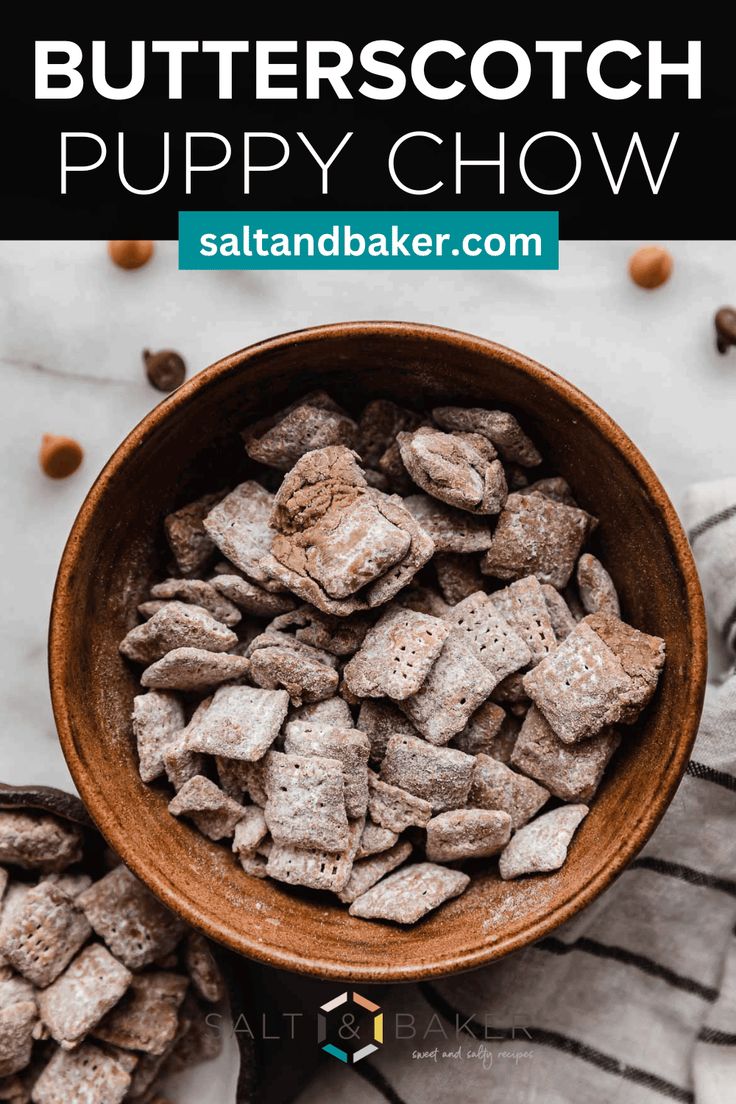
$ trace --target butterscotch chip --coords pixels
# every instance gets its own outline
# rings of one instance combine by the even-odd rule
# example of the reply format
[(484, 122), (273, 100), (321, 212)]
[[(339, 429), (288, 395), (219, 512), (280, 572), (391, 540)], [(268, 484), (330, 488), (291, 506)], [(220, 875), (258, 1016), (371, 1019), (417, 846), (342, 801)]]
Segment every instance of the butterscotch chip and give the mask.
[(40, 1017), (57, 1043), (69, 1050), (82, 1040), (85, 1036), (120, 999), (132, 981), (132, 974), (101, 944), (95, 943), (83, 950), (54, 982), (38, 994), (38, 1001)]
[(563, 504), (574, 507), (578, 505), (573, 495), (569, 483), (562, 477), (556, 476), (540, 479), (520, 489), (519, 494), (541, 494), (548, 498)]
[(544, 583), (541, 587), (556, 640), (561, 643), (573, 630), (577, 622), (562, 594), (552, 586)]
[(19, 973), (39, 987), (47, 986), (61, 973), (90, 935), (91, 928), (84, 914), (67, 894), (57, 887), (47, 882), (41, 882), (27, 893), (17, 907), (0, 925), (0, 951)]
[(412, 494), (404, 499), (404, 506), (431, 538), (437, 552), (468, 554), (487, 550), (493, 541), (490, 525), (486, 518), (472, 515), (466, 511), (456, 509), (430, 496), (423, 494)]
[(254, 481), (246, 481), (238, 486), (217, 504), (204, 518), (203, 525), (208, 535), (227, 558), (249, 578), (268, 589), (273, 589), (272, 583), (262, 566), (262, 558), (270, 552), (273, 534), (270, 524), (273, 496), (259, 484)]
[(297, 721), (309, 721), (323, 724), (334, 725), (344, 728), (353, 728), (353, 721), (351, 711), (346, 701), (338, 695), (320, 702), (306, 703), (290, 710), (290, 719)]
[(0, 811), (0, 862), (45, 872), (61, 871), (82, 857), (82, 832), (74, 826), (47, 815), (6, 811)]
[(176, 817), (183, 816), (193, 820), (199, 830), (210, 839), (217, 840), (232, 836), (236, 825), (243, 813), (243, 806), (222, 792), (216, 784), (209, 779), (200, 775), (187, 781), (168, 805), (169, 812)]
[(483, 589), (483, 580), (476, 558), (466, 554), (448, 553), (439, 553), (434, 556), (434, 564), (440, 589), (443, 597), (448, 604), (455, 605), (472, 594)]
[(502, 507), (507, 497), (507, 485), (502, 465), (493, 446), (482, 436), (469, 433), (444, 433), (430, 427), (421, 427), (410, 433), (400, 433), (397, 438), (402, 461), (415, 483), (428, 494), (456, 508), (479, 514), (497, 514)]
[(585, 611), (589, 614), (600, 613), (620, 617), (620, 605), (618, 595), (611, 576), (598, 559), (590, 553), (583, 553), (578, 561), (576, 577), (580, 596)]
[(381, 780), (369, 771), (369, 798), (368, 811), (371, 818), (376, 824), (393, 832), (400, 833), (410, 826), (425, 827), (432, 815), (432, 806), (430, 802), (407, 792), (399, 787)]
[(268, 798), (265, 808), (266, 821), (275, 842), (300, 848), (312, 848), (335, 853), (347, 848), (349, 836), (346, 811), (342, 763), (337, 760), (313, 756), (299, 756), (270, 751), (265, 772), (265, 787)]
[(348, 818), (361, 817), (365, 815), (368, 799), (368, 776), (367, 767), (371, 743), (365, 734), (353, 728), (346, 729), (308, 722), (291, 722), (286, 726), (284, 748), (287, 753), (299, 756), (316, 756), (339, 761), (343, 766), (345, 806)]
[[(503, 760), (503, 755), (509, 735), (503, 732), (507, 717), (504, 708), (488, 700), (480, 706), (471, 717), (463, 730), (455, 735), (451, 741), (452, 746), (470, 755), (475, 755), (481, 752)], [(495, 754), (499, 750), (501, 754)]]
[(172, 692), (151, 690), (134, 698), (132, 719), (133, 733), (136, 739), (139, 762), (139, 772), (143, 782), (151, 782), (164, 772), (164, 754), (172, 740), (185, 726), (184, 709), (179, 699)]
[(356, 860), (365, 858), (388, 850), (396, 844), (399, 838), (398, 834), (371, 821), (367, 820), (363, 828), (358, 848), (355, 856)]
[(263, 811), (260, 807), (254, 805), (245, 807), (241, 817), (235, 827), (232, 849), (238, 855), (256, 852), (257, 847), (268, 834), (268, 829)]
[(489, 601), (523, 640), (529, 649), (532, 663), (536, 664), (556, 648), (557, 642), (545, 596), (538, 579), (531, 574), (490, 595)]
[(182, 648), (203, 649), (209, 652), (225, 652), (237, 644), (237, 635), (212, 617), (205, 609), (177, 601), (169, 601), (144, 623), (131, 629), (118, 646), (121, 653), (137, 663), (151, 664), (173, 650)]
[(353, 449), (358, 438), (358, 428), (355, 422), (323, 393), (316, 393), (293, 404), (282, 411), (258, 422), (244, 430), (242, 434), (248, 456), (261, 463), (287, 472), (304, 453), (334, 445), (343, 445)]
[[(584, 619), (557, 649), (524, 678), (525, 689), (563, 743), (574, 743), (596, 733), (609, 724), (632, 722), (652, 695), (664, 660), (664, 643), (657, 638), (648, 636), (603, 615), (594, 615)], [(607, 633), (608, 641), (593, 629), (597, 625)], [(619, 648), (620, 656), (611, 649), (608, 640)], [(617, 627), (622, 625), (621, 636)]]
[(214, 555), (216, 546), (205, 530), (203, 522), (205, 517), (224, 496), (225, 492), (221, 491), (211, 494), (207, 494), (166, 516), (164, 526), (168, 542), (180, 572), (185, 576), (195, 575), (203, 570)]
[(569, 844), (578, 826), (590, 810), (585, 804), (563, 806), (539, 817), (516, 832), (499, 858), (499, 871), (504, 881), (526, 874), (555, 871), (562, 866), (567, 856)]
[(252, 616), (261, 617), (276, 617), (294, 609), (295, 601), (289, 594), (272, 593), (261, 586), (236, 574), (217, 574), (211, 581), (212, 586), (232, 603)]
[(589, 803), (596, 791), (609, 761), (620, 743), (620, 733), (609, 727), (589, 738), (572, 745), (563, 743), (556, 735), (539, 710), (532, 706), (525, 718), (511, 757), (511, 766), (539, 782), (555, 796), (565, 801)]
[(75, 439), (69, 437), (49, 434), (44, 434), (39, 452), (39, 461), (44, 474), (53, 479), (63, 479), (73, 474), (81, 465), (84, 455), (82, 447)]
[(195, 991), (201, 998), (209, 1003), (216, 1003), (223, 999), (226, 993), (226, 987), (224, 979), (215, 958), (208, 940), (198, 932), (190, 931), (187, 936), (185, 947), (185, 964)]
[(511, 816), (505, 811), (478, 809), (458, 809), (440, 813), (427, 824), (426, 849), (427, 858), (433, 862), (450, 862), (473, 858), (489, 857), (498, 854), (509, 841), (512, 828)]
[(401, 407), (389, 400), (380, 399), (370, 402), (364, 409), (358, 421), (358, 443), (356, 447), (365, 465), (369, 467), (375, 467), (388, 448), (393, 444), (399, 431), (416, 429), (421, 423), (421, 417), (414, 412)]
[(549, 583), (560, 589), (567, 585), (581, 548), (595, 521), (585, 511), (564, 505), (538, 494), (528, 495), (510, 494), (499, 518), (490, 547), (481, 560), (482, 573), (504, 580), (512, 580), (534, 575), (543, 583)]
[(284, 689), (289, 695), (293, 705), (301, 705), (304, 701), (313, 702), (333, 697), (339, 685), (339, 675), (335, 669), (337, 662), (333, 655), (299, 641), (285, 633), (277, 632), (266, 632), (254, 639), (249, 646), (248, 655), (251, 661), (250, 677), (256, 685), (271, 690)]
[(295, 636), (297, 641), (323, 650), (340, 657), (353, 655), (362, 644), (366, 634), (373, 622), (370, 616), (363, 614), (341, 617), (327, 614), (311, 606), (304, 604), (294, 611), (275, 618), (268, 627), (267, 632), (295, 629)]
[(225, 682), (229, 682), (246, 674), (250, 667), (250, 661), (243, 656), (220, 653), (192, 647), (180, 647), (172, 650), (146, 669), (141, 676), (141, 683), (144, 688), (169, 689), (188, 691), (204, 691), (211, 690)]
[(138, 970), (173, 951), (185, 929), (184, 924), (155, 899), (130, 871), (121, 864), (94, 884), (77, 898), (95, 932), (103, 939), (117, 959), (131, 970)]
[(367, 634), (361, 647), (345, 667), (344, 675), (348, 688), (359, 697), (388, 697), (401, 701), (416, 693), (422, 685), (441, 650), (450, 630), (439, 618), (395, 607), (386, 612)]
[(501, 762), (481, 753), (475, 757), (469, 799), (471, 805), (479, 808), (505, 811), (510, 815), (513, 828), (517, 829), (531, 819), (549, 799), (549, 792), (531, 779), (519, 774)]
[(240, 610), (211, 583), (200, 579), (176, 579), (170, 578), (151, 587), (151, 595), (154, 600), (176, 600), (197, 606), (205, 610), (219, 623), (231, 627), (239, 623), (242, 618)]
[(461, 894), (470, 882), (468, 874), (426, 862), (404, 867), (380, 881), (352, 903), (349, 910), (351, 915), (368, 919), (383, 919), (405, 924), (414, 923), (446, 901)]
[(134, 976), (124, 998), (95, 1026), (93, 1033), (98, 1039), (120, 1048), (162, 1055), (176, 1035), (178, 1024), (178, 1012), (188, 987), (188, 978), (174, 973), (160, 971)]
[(383, 699), (361, 701), (357, 724), (357, 728), (365, 733), (369, 738), (371, 746), (370, 759), (372, 763), (380, 764), (385, 753), (387, 742), (392, 735), (417, 736), (417, 730), (391, 701)]
[(425, 741), (415, 737), (395, 736), (389, 740), (381, 768), (381, 781), (400, 788), (430, 803), (434, 812), (461, 807), (467, 801), (475, 761), (473, 757), (454, 749), (433, 746)]
[(353, 864), (349, 878), (343, 889), (338, 892), (338, 898), (345, 903), (350, 903), (362, 895), (382, 878), (399, 866), (408, 858), (412, 851), (412, 845), (405, 841), (397, 844), (389, 849)]
[(528, 665), (532, 658), (530, 649), (523, 639), (502, 615), (498, 604), (494, 603), (483, 591), (477, 591), (454, 606), (447, 615), (447, 620), (461, 631), (465, 642), (471, 649), (476, 657), (491, 674), (494, 686), (508, 675)]
[(242, 760), (258, 760), (266, 753), (278, 734), (288, 711), (289, 697), (285, 690), (273, 690), (241, 686), (228, 686), (217, 689), (208, 708), (195, 722), (194, 718), (187, 731), (186, 741), (188, 750)]
[(541, 463), (541, 455), (529, 437), (524, 433), (515, 417), (507, 412), (497, 411), (490, 411), (480, 408), (439, 407), (432, 410), (432, 416), (437, 424), (448, 430), (477, 433), (487, 438), (505, 460), (523, 467), (532, 467)]
[(131, 1084), (131, 1075), (109, 1054), (91, 1043), (85, 1043), (73, 1052), (57, 1050), (35, 1083), (32, 1093), (33, 1104), (109, 1104), (121, 1104)]
[(440, 654), (418, 692), (400, 703), (400, 707), (427, 741), (433, 744), (446, 744), (452, 736), (463, 729), (474, 712), (490, 694), (495, 684), (494, 677), (476, 657), (475, 652), (466, 644), (461, 630), (455, 628), (447, 638)]

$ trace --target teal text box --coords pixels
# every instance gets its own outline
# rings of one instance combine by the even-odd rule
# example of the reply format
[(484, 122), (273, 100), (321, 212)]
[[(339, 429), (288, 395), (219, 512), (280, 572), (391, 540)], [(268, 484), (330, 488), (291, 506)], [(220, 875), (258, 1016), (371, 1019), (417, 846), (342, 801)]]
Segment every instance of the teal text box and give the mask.
[(557, 269), (559, 265), (558, 212), (546, 211), (336, 211), (183, 211), (179, 213), (179, 269), (509, 269)]

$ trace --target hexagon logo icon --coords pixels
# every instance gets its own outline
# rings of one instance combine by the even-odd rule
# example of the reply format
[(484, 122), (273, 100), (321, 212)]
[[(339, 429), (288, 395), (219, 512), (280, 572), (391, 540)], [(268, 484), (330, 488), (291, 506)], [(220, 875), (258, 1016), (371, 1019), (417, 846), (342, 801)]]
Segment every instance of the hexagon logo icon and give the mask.
[(383, 1015), (380, 1011), (380, 1006), (356, 992), (346, 991), (321, 1006), (318, 1015), (318, 1042), (323, 1050), (344, 1063), (354, 1064), (376, 1051), (383, 1040)]

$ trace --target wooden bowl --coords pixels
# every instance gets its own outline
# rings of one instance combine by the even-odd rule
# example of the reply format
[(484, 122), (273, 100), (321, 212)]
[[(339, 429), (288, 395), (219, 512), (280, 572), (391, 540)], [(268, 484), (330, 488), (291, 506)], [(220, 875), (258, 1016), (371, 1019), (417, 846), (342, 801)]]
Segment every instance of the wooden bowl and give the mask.
[[(425, 978), (479, 966), (541, 938), (600, 894), (644, 845), (664, 812), (682, 776), (698, 726), (706, 675), (706, 632), (702, 596), (688, 543), (672, 506), (651, 468), (626, 435), (596, 404), (559, 376), (517, 352), (466, 334), (423, 325), (373, 322), (327, 325), (277, 337), (231, 355), (196, 376), (149, 413), (118, 448), (89, 493), (71, 532), (58, 573), (50, 627), (50, 674), (53, 705), (63, 750), (80, 794), (108, 842), (155, 894), (192, 924), (229, 947), (268, 964), (329, 978), (382, 982)], [(166, 788), (146, 787), (139, 778), (130, 724), (131, 701), (138, 688), (135, 671), (118, 655), (118, 642), (136, 621), (136, 607), (168, 563), (161, 525), (165, 514), (206, 491), (247, 478), (251, 467), (237, 432), (242, 426), (320, 386), (353, 411), (372, 398), (385, 397), (419, 408), (442, 404), (506, 407), (517, 414), (544, 454), (548, 469), (567, 477), (580, 504), (600, 519), (596, 545), (619, 589), (625, 618), (639, 628), (666, 638), (667, 662), (656, 697), (637, 725), (628, 731), (560, 872), (506, 883), (480, 868), (466, 893), (408, 930), (353, 918), (332, 898), (245, 876), (226, 847), (212, 844), (191, 826), (168, 815)]]

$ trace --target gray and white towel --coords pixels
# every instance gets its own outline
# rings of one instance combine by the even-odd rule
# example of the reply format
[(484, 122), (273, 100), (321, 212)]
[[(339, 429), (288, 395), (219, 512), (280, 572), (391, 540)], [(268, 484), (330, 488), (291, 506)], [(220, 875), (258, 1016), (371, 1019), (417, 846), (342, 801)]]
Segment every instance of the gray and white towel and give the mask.
[[(610, 1104), (655, 1104), (670, 1100), (690, 1104), (732, 1104), (736, 1096), (736, 673), (709, 686), (701, 727), (686, 775), (669, 809), (648, 845), (601, 898), (549, 938), (496, 964), (468, 974), (389, 990), (383, 1005), (387, 1039), (378, 1053), (350, 1068), (334, 1062), (300, 1095), (299, 1104), (322, 1104), (329, 1100), (349, 1100), (354, 1104), (430, 1104), (455, 1098), (465, 1104)], [(733, 645), (736, 602), (736, 479), (693, 487), (684, 510), (713, 625)]]

